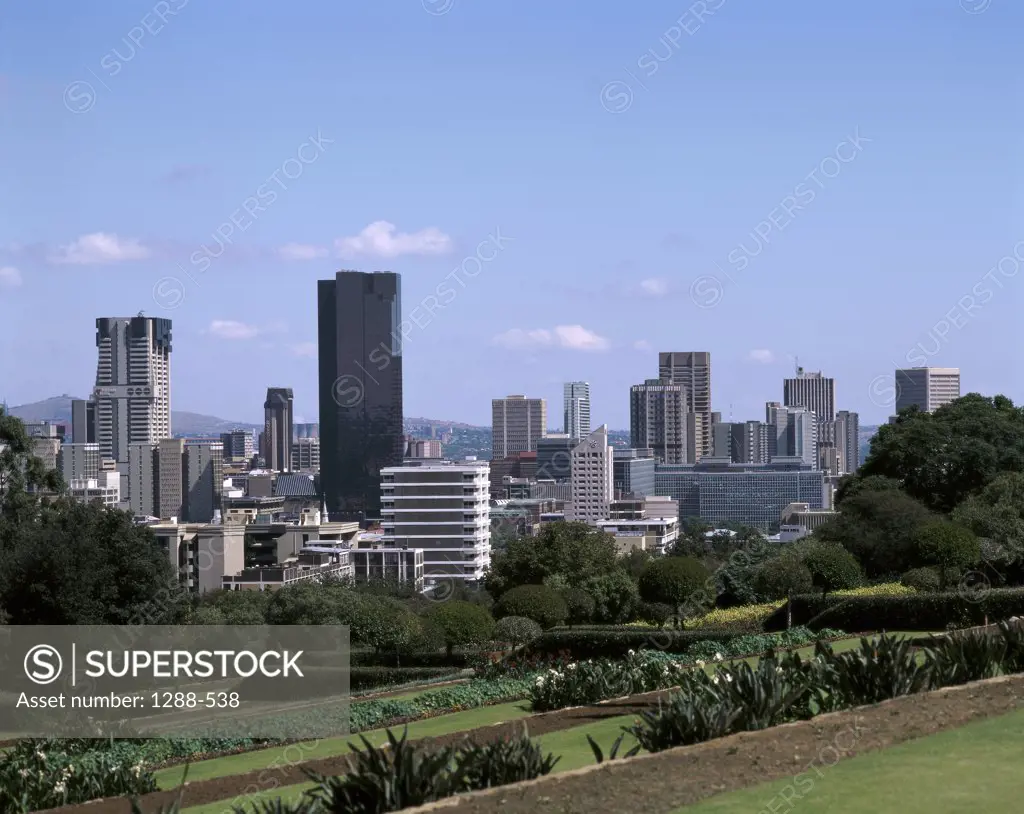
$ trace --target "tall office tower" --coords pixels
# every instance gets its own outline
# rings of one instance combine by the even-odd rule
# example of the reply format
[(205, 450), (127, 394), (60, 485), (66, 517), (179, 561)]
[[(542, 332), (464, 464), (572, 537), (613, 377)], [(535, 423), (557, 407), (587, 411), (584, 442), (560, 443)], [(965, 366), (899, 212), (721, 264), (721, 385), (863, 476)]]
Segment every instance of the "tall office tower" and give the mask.
[(960, 368), (941, 368), (919, 367), (920, 368), (900, 369), (895, 370), (896, 413), (911, 406), (917, 406), (920, 411), (930, 413), (960, 397)]
[(249, 461), (255, 453), (254, 434), (252, 430), (235, 429), (230, 432), (221, 434), (221, 439), (223, 446), (223, 455), (225, 460), (235, 459)]
[(158, 478), (157, 444), (153, 443), (130, 443), (127, 450), (127, 466), (122, 473), (121, 486), (122, 499), (125, 493), (125, 480), (127, 480), (127, 500), (132, 514), (142, 517), (159, 517), (159, 508), (157, 488)]
[(383, 468), (381, 472), (382, 530), (385, 549), (405, 548), (423, 550), (424, 575), (428, 584), (453, 579), (479, 583), (490, 563), (490, 540), (489, 467), (486, 462), (468, 461), (457, 463), (424, 459), (401, 466)]
[(265, 412), (264, 439), (265, 449), (261, 451), (268, 469), (279, 472), (288, 472), (291, 467), (294, 425), (293, 418), (293, 392), (291, 388), (280, 388), (272, 387), (268, 389), (264, 406)]
[(796, 378), (784, 378), (784, 407), (804, 407), (816, 415), (819, 422), (835, 421), (835, 379), (822, 376), (821, 372), (805, 372), (801, 366), (796, 369)]
[(571, 501), (566, 507), (565, 520), (591, 523), (610, 517), (610, 504), (614, 497), (614, 449), (609, 445), (607, 426), (603, 424), (573, 449), (571, 465)]
[(291, 471), (296, 472), (314, 472), (319, 471), (321, 462), (320, 447), (320, 438), (304, 437), (295, 439), (292, 449)]
[(700, 424), (702, 431), (700, 441), (700, 457), (711, 454), (712, 438), (711, 432), (712, 422), (711, 397), (711, 361), (709, 352), (660, 352), (659, 357), (659, 378), (682, 385), (686, 392), (686, 404), (688, 412), (701, 415)]
[(591, 416), (590, 391), (589, 382), (569, 382), (564, 384), (564, 421), (563, 425), (564, 433), (575, 439), (589, 437)]
[(529, 399), (522, 395), (510, 395), (505, 398), (492, 400), (492, 460), (500, 460), (515, 452), (536, 451), (538, 441), (547, 431), (547, 408), (545, 399)]
[(155, 444), (161, 439), (171, 437), (170, 382), (171, 320), (140, 316), (128, 318), (101, 318), (96, 320), (96, 345), (98, 349), (98, 365), (93, 400), (96, 404), (96, 437), (103, 457), (117, 461), (123, 471), (129, 461), (130, 444)]
[(851, 474), (856, 472), (860, 465), (859, 414), (851, 411), (838, 411), (835, 426), (835, 437), (840, 456), (841, 474)]
[(83, 443), (62, 444), (58, 454), (58, 468), (65, 483), (69, 484), (74, 480), (99, 479), (100, 461), (99, 445), (95, 443)]
[(769, 426), (762, 421), (748, 421), (743, 423), (745, 428), (745, 448), (742, 463), (768, 463), (769, 459)]
[(745, 423), (731, 422), (720, 422), (713, 425), (712, 432), (713, 439), (712, 444), (714, 458), (728, 458), (735, 463), (746, 463), (748, 436), (748, 428)]
[(91, 400), (80, 400), (76, 399), (71, 401), (72, 419), (72, 441), (76, 444), (96, 443), (96, 403)]
[(565, 432), (560, 434), (548, 434), (539, 439), (537, 444), (536, 475), (537, 480), (550, 480), (559, 483), (569, 482), (571, 475), (571, 454), (578, 441)]
[(717, 424), (722, 423), (722, 416), (721, 412), (711, 412), (711, 425), (712, 427)]
[(157, 514), (161, 519), (178, 518), (180, 522), (186, 521), (185, 508), (185, 486), (186, 480), (185, 463), (185, 440), (178, 438), (160, 440), (157, 446)]
[(777, 440), (775, 457), (783, 457), (800, 458), (806, 464), (816, 469), (819, 462), (817, 449), (818, 433), (818, 423), (816, 415), (805, 407), (781, 407), (776, 410), (776, 436)]
[(321, 450), (321, 486), (331, 519), (366, 521), (377, 518), (380, 511), (380, 469), (402, 464), (404, 455), (401, 296), (401, 278), (397, 273), (341, 271), (331, 280), (318, 281), (318, 329), (319, 407)]
[(630, 390), (630, 448), (652, 449), (655, 459), (662, 463), (694, 463), (688, 448), (688, 419), (686, 390), (683, 385), (660, 379), (648, 379), (642, 384), (632, 386)]
[(436, 439), (431, 439), (411, 438), (407, 439), (407, 446), (405, 454), (406, 458), (419, 459), (442, 459), (443, 455), (442, 445), (440, 441)]
[(220, 509), (220, 500), (223, 490), (223, 449), (219, 442), (198, 439), (185, 442), (185, 516), (189, 523), (210, 523), (213, 519), (215, 510)]

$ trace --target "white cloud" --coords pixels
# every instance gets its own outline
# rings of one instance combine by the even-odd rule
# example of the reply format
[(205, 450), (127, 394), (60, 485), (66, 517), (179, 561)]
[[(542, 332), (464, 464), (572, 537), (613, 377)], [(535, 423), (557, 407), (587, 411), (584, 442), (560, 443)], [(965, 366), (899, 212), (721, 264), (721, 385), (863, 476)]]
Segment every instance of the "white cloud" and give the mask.
[(308, 358), (315, 358), (317, 355), (317, 344), (314, 342), (306, 342), (292, 345), (290, 348), (293, 354), (296, 356)]
[(590, 351), (606, 350), (609, 346), (608, 340), (578, 324), (568, 326), (558, 326), (552, 329), (511, 329), (493, 338), (493, 343), (511, 349), (521, 349), (545, 347), (558, 347), (575, 350)]
[(763, 364), (770, 364), (775, 362), (775, 357), (773, 351), (766, 349), (757, 349), (749, 351), (748, 360), (751, 361)]
[(251, 339), (257, 336), (261, 332), (255, 327), (241, 322), (228, 320), (213, 320), (206, 332), (218, 338), (232, 340), (238, 340)]
[(328, 255), (328, 251), (325, 247), (307, 244), (290, 243), (280, 247), (277, 251), (278, 255), (284, 260), (305, 261), (323, 258)]
[(650, 342), (644, 339), (634, 341), (633, 348), (638, 351), (647, 352), (653, 351), (653, 347)]
[(114, 234), (98, 232), (80, 237), (70, 244), (60, 246), (49, 258), (50, 262), (60, 264), (93, 265), (145, 259), (151, 256), (151, 252), (136, 239), (122, 239)]
[(640, 287), (643, 293), (654, 296), (660, 296), (668, 293), (668, 284), (664, 279), (656, 278), (648, 278), (640, 282)]
[(395, 224), (385, 221), (377, 221), (364, 228), (358, 236), (338, 238), (335, 242), (335, 247), (342, 256), (363, 254), (384, 258), (392, 258), (404, 255), (436, 255), (448, 253), (452, 248), (452, 239), (435, 227), (429, 227), (413, 233), (397, 233)]
[(22, 281), (22, 276), (18, 269), (12, 266), (0, 267), (0, 287), (16, 287), (21, 285)]

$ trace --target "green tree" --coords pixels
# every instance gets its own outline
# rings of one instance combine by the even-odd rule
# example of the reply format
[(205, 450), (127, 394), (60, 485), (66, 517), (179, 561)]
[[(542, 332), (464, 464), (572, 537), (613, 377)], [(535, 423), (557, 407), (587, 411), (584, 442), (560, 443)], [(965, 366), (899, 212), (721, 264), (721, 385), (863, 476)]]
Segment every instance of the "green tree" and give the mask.
[(677, 628), (682, 625), (683, 606), (689, 598), (705, 584), (709, 577), (708, 571), (698, 560), (687, 557), (667, 557), (653, 562), (640, 578), (639, 591), (641, 597), (645, 602), (662, 603), (672, 606), (675, 610)]
[(495, 605), (495, 616), (499, 619), (510, 616), (526, 617), (533, 620), (545, 630), (565, 622), (567, 610), (564, 600), (557, 592), (543, 585), (521, 585), (506, 591)]
[(940, 590), (945, 590), (950, 570), (956, 575), (980, 559), (980, 547), (977, 537), (968, 529), (948, 521), (939, 520), (920, 528), (915, 538), (918, 549), (918, 556), (923, 564), (935, 566), (939, 569), (940, 583)]
[(616, 570), (610, 573), (593, 576), (587, 580), (583, 587), (586, 592), (594, 598), (595, 604), (592, 620), (600, 624), (621, 624), (633, 618), (638, 598), (637, 583), (623, 570)]
[(533, 620), (525, 617), (513, 616), (507, 616), (497, 621), (493, 635), (496, 642), (509, 644), (514, 648), (527, 644), (541, 635), (542, 630), (539, 624)]
[(911, 410), (902, 412), (894, 424), (882, 426), (872, 440), (869, 454), (858, 474), (859, 478), (881, 476), (897, 480), (910, 496), (937, 512), (947, 514), (971, 495), (981, 490), (1003, 472), (1024, 472), (1024, 412), (1003, 395), (991, 398), (970, 394), (930, 413)]
[(497, 599), (505, 592), (517, 586), (543, 584), (547, 579), (557, 575), (563, 578), (566, 586), (579, 587), (592, 577), (617, 571), (617, 550), (613, 536), (580, 522), (544, 524), (537, 537), (517, 539), (509, 543), (505, 551), (495, 553), (486, 576), (486, 589)]
[(980, 493), (967, 497), (951, 514), (952, 521), (971, 530), (974, 534), (1006, 550), (1010, 557), (1019, 561), (1024, 557), (1024, 473), (1008, 472), (995, 477)]
[(629, 574), (633, 580), (638, 580), (640, 576), (649, 564), (653, 561), (653, 557), (651, 553), (645, 550), (637, 548), (632, 548), (626, 555), (621, 558), (620, 563), (624, 571)]
[(656, 626), (660, 629), (672, 618), (674, 611), (673, 606), (664, 603), (646, 602), (640, 602), (637, 609), (638, 617), (643, 621)]
[(795, 557), (784, 554), (762, 564), (758, 569), (755, 576), (755, 583), (758, 593), (770, 599), (785, 600), (787, 609), (787, 628), (792, 628), (792, 596), (810, 592), (814, 586), (812, 574), (806, 565)]
[(594, 597), (582, 589), (576, 588), (568, 588), (560, 592), (567, 609), (566, 621), (568, 625), (582, 625), (591, 622), (595, 614), (596, 604)]
[(812, 544), (803, 551), (801, 560), (812, 576), (813, 586), (822, 592), (823, 597), (829, 592), (859, 587), (861, 580), (861, 570), (856, 558), (849, 552), (838, 545), (822, 544)]
[(454, 648), (480, 644), (488, 640), (493, 633), (494, 621), (490, 613), (480, 606), (465, 601), (451, 600), (437, 604), (427, 613), (426, 618), (429, 624), (440, 632), (448, 658), (452, 656)]
[(369, 612), (363, 623), (360, 633), (361, 642), (374, 648), (378, 653), (393, 652), (396, 657), (396, 665), (400, 665), (400, 655), (416, 650), (416, 645), (424, 640), (425, 632), (421, 619), (407, 609), (398, 601), (387, 598), (374, 598), (368, 608)]
[(900, 583), (905, 586), (923, 592), (933, 592), (939, 590), (941, 582), (940, 575), (938, 569), (926, 567), (922, 567), (909, 570), (901, 576)]

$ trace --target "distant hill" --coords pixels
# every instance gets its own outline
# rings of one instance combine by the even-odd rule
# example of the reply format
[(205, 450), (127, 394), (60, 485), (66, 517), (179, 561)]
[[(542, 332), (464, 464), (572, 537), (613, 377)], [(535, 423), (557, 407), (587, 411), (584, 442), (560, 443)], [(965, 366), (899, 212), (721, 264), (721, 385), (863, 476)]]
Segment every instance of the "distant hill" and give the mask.
[[(248, 422), (236, 422), (202, 414), (184, 411), (172, 411), (171, 417), (173, 434), (178, 435), (200, 436), (205, 435), (214, 435), (237, 428), (258, 430), (263, 428)], [(28, 422), (53, 421), (71, 423), (71, 401), (79, 397), (65, 394), (30, 404), (11, 407), (10, 411), (12, 415)]]

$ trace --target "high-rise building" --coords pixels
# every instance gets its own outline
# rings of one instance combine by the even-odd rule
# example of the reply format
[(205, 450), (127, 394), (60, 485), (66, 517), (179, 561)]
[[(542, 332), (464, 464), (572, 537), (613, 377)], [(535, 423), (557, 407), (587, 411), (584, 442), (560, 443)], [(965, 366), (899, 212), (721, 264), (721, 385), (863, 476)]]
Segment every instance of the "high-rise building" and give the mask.
[(682, 463), (693, 462), (688, 449), (687, 397), (685, 387), (679, 384), (660, 379), (649, 379), (642, 384), (632, 386), (630, 392), (630, 447), (652, 449), (656, 460), (666, 463)]
[(321, 463), (320, 439), (315, 437), (301, 437), (294, 440), (292, 450), (291, 471), (298, 472), (319, 471)]
[[(711, 361), (709, 352), (660, 352), (659, 357), (659, 378), (682, 385), (686, 393), (686, 403), (688, 412), (700, 415), (699, 425), (702, 431), (699, 445), (700, 457), (711, 454), (712, 439), (711, 434), (712, 419), (711, 398)], [(694, 429), (699, 423), (694, 419)]]
[(92, 399), (96, 405), (96, 441), (100, 444), (101, 456), (117, 461), (122, 469), (127, 468), (132, 444), (154, 445), (161, 439), (171, 437), (170, 382), (171, 319), (145, 317), (141, 315), (128, 318), (101, 318), (96, 320), (98, 357), (96, 383)]
[(223, 490), (223, 448), (219, 442), (202, 439), (189, 440), (185, 444), (185, 517), (189, 523), (210, 523), (213, 519), (215, 510), (220, 509), (220, 500)]
[(587, 438), (590, 433), (591, 410), (590, 395), (590, 385), (586, 382), (577, 381), (564, 383), (564, 421), (563, 425), (564, 433), (575, 439)]
[(159, 517), (159, 504), (157, 488), (158, 478), (157, 443), (130, 443), (127, 450), (128, 459), (121, 483), (122, 499), (125, 491), (125, 479), (127, 480), (128, 504), (133, 514), (142, 517)]
[(727, 458), (734, 463), (743, 463), (747, 453), (747, 427), (745, 423), (731, 422), (722, 422), (712, 425), (712, 441), (713, 454), (715, 458)]
[(919, 368), (899, 369), (895, 370), (895, 390), (896, 394), (895, 409), (897, 414), (904, 409), (915, 405), (920, 411), (930, 413), (960, 397), (960, 368), (942, 368), (920, 367)]
[(405, 457), (415, 459), (441, 459), (443, 455), (442, 445), (440, 441), (436, 439), (427, 439), (410, 437), (406, 439), (406, 446)]
[(814, 413), (819, 422), (834, 421), (836, 413), (835, 406), (835, 379), (826, 377), (820, 372), (805, 372), (802, 367), (798, 367), (795, 378), (784, 378), (784, 395), (783, 404), (787, 407), (803, 407)]
[(401, 277), (396, 273), (341, 271), (332, 279), (318, 282), (318, 344), (321, 457), (321, 486), (331, 519), (365, 522), (380, 515), (380, 470), (387, 467), (401, 466), (404, 457), (401, 298)]
[(156, 515), (163, 519), (177, 518), (184, 523), (186, 518), (185, 511), (186, 496), (185, 443), (182, 438), (162, 439), (157, 446), (157, 510)]
[(819, 459), (817, 450), (818, 434), (818, 421), (816, 415), (805, 407), (780, 407), (775, 410), (775, 431), (776, 441), (774, 457), (785, 458), (799, 458), (806, 464), (816, 468)]
[(515, 452), (536, 451), (538, 441), (547, 431), (547, 411), (546, 400), (541, 398), (527, 398), (523, 395), (511, 395), (504, 398), (492, 400), (492, 460), (500, 460)]
[(260, 452), (266, 461), (267, 468), (279, 472), (287, 472), (291, 469), (293, 434), (293, 392), (291, 388), (270, 387), (264, 404), (265, 418), (263, 437), (265, 448)]
[(255, 453), (254, 434), (252, 430), (236, 429), (226, 433), (222, 433), (221, 438), (223, 446), (223, 455), (225, 460), (239, 460), (250, 461)]
[(572, 451), (571, 500), (566, 507), (565, 517), (566, 521), (577, 521), (591, 523), (610, 517), (610, 504), (614, 497), (614, 449), (609, 445), (607, 425), (603, 425), (581, 440)]
[(842, 475), (855, 473), (860, 467), (859, 414), (851, 411), (838, 411), (835, 426), (835, 442), (840, 452), (840, 466)]
[(469, 461), (457, 463), (424, 459), (420, 461), (408, 461), (406, 466), (387, 467), (381, 470), (381, 522), (385, 549), (423, 549), (424, 576), (427, 586), (449, 580), (480, 581), (490, 563), (490, 533), (489, 468), (487, 462)]
[(82, 443), (73, 443), (61, 445), (58, 456), (58, 468), (63, 480), (67, 484), (74, 480), (98, 480), (100, 469), (100, 458), (99, 445), (95, 443)]
[(72, 421), (72, 441), (77, 444), (96, 443), (96, 403), (91, 400), (80, 400), (76, 399), (71, 401)]
[(655, 495), (655, 470), (656, 462), (651, 449), (613, 448), (613, 486), (615, 499), (626, 497), (643, 497)]
[(310, 423), (298, 423), (294, 424), (294, 438), (319, 438), (320, 431), (318, 422)]
[(538, 480), (550, 480), (559, 483), (564, 483), (570, 481), (572, 451), (579, 441), (566, 433), (556, 434), (552, 433), (542, 437), (537, 441), (536, 476)]

